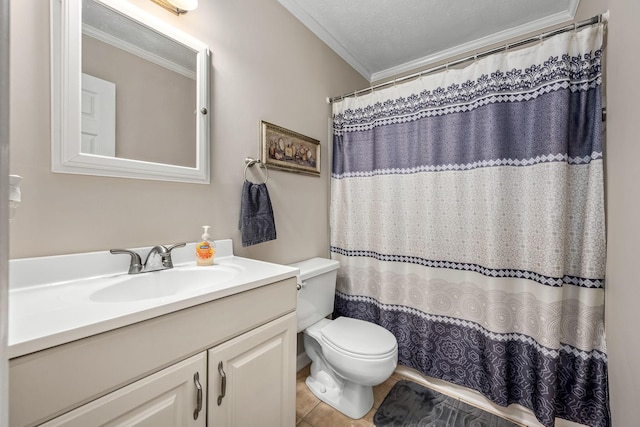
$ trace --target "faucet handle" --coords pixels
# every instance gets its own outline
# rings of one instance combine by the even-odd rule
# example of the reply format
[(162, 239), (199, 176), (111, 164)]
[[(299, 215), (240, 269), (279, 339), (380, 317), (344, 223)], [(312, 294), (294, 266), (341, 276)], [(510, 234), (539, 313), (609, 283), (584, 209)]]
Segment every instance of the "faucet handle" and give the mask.
[(187, 244), (185, 243), (177, 243), (179, 244), (171, 245), (165, 248), (166, 252), (163, 256), (163, 265), (167, 268), (173, 268), (173, 262), (171, 256), (171, 251), (176, 248), (183, 247)]
[(166, 248), (167, 250), (167, 252), (171, 252), (173, 249), (182, 247), (186, 246), (186, 243), (177, 243), (179, 244), (172, 245)]
[(142, 262), (139, 254), (133, 251), (124, 249), (111, 249), (110, 252), (112, 254), (127, 254), (131, 256), (131, 259), (128, 274), (136, 274), (142, 272), (143, 268)]

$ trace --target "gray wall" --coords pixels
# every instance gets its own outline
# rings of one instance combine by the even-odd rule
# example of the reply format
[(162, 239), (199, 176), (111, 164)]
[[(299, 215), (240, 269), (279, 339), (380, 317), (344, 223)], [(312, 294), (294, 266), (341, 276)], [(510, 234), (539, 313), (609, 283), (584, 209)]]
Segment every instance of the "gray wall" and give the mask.
[(640, 87), (637, 82), (640, 65), (637, 49), (640, 38), (640, 2), (636, 0), (617, 0), (609, 2), (610, 14), (606, 68), (607, 104), (608, 117), (607, 122), (606, 172), (608, 244), (606, 291), (606, 325), (609, 365), (609, 379), (613, 426), (632, 426), (638, 424), (638, 403), (640, 399), (640, 364), (637, 357), (640, 352), (640, 309), (640, 276), (638, 269), (640, 259), (638, 247), (640, 240), (640, 169), (637, 162), (640, 157), (640, 139), (638, 130)]
[[(134, 4), (208, 44), (212, 52), (211, 128), (212, 172), (210, 185), (186, 184), (60, 174), (52, 174), (50, 164), (49, 0), (23, 0), (12, 3), (11, 159), (10, 172), (24, 176), (22, 187), (23, 201), (11, 226), (10, 257), (17, 258), (101, 250), (197, 240), (201, 236), (201, 225), (211, 225), (213, 239), (233, 238), (236, 254), (275, 262), (288, 263), (314, 256), (328, 256), (328, 188), (329, 184), (328, 127), (330, 108), (325, 99), (368, 85), (366, 81), (274, 0), (202, 0), (197, 10), (178, 17), (147, 0), (131, 0)], [(322, 165), (321, 178), (272, 170), (268, 184), (275, 212), (278, 240), (245, 249), (241, 247), (237, 227), (245, 156), (259, 155), (259, 120), (265, 120), (320, 140)]]

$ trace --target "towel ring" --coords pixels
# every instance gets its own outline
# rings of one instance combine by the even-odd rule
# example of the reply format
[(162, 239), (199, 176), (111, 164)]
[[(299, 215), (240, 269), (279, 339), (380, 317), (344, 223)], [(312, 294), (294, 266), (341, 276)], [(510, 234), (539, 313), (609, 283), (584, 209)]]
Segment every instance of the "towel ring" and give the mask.
[(248, 168), (253, 166), (255, 164), (259, 164), (265, 170), (264, 179), (264, 184), (267, 184), (269, 176), (268, 173), (268, 169), (265, 163), (258, 159), (246, 158), (245, 161), (246, 164), (244, 170), (244, 178), (245, 182), (247, 179), (247, 172)]

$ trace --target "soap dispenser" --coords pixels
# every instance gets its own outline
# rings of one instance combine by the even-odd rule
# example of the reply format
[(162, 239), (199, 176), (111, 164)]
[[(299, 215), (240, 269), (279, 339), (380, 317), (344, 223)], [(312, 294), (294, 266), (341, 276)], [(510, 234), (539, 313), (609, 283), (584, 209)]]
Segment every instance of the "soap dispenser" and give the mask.
[(214, 261), (215, 247), (215, 243), (209, 241), (210, 236), (208, 233), (210, 226), (203, 226), (203, 233), (201, 237), (202, 241), (197, 244), (195, 249), (196, 259), (196, 264), (199, 266), (208, 266), (213, 265)]

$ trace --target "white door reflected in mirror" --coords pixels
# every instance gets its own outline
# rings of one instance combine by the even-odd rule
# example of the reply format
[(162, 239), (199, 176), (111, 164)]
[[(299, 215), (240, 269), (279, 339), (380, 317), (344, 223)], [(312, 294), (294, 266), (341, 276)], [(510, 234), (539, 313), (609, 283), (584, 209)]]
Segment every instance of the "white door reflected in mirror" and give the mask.
[(83, 73), (82, 78), (82, 91), (81, 112), (82, 116), (81, 133), (81, 152), (91, 154), (114, 157), (116, 153), (116, 87), (114, 83)]

